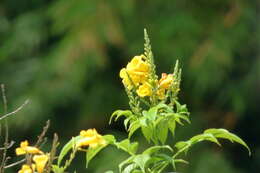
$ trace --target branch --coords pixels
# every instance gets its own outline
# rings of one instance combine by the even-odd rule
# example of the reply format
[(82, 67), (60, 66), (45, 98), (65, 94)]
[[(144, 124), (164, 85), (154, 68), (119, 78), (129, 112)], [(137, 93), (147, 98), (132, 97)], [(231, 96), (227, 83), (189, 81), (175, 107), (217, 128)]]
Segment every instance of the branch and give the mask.
[(29, 100), (26, 100), (22, 105), (12, 112), (8, 113), (4, 115), (0, 116), (0, 121), (6, 118), (11, 115), (15, 114), (20, 111), (23, 107), (29, 103)]

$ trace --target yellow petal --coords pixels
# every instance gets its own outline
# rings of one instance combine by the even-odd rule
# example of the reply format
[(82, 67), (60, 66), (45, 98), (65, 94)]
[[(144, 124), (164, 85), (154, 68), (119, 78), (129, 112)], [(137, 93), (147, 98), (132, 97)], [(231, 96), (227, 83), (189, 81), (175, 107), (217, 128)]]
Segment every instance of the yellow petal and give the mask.
[(41, 154), (44, 153), (37, 148), (35, 147), (29, 146), (25, 148), (26, 152), (30, 154)]
[(24, 141), (23, 140), (20, 144), (20, 147), (23, 148), (27, 147), (29, 144), (27, 140)]
[(16, 148), (16, 155), (21, 155), (26, 154), (26, 151), (22, 148), (18, 147), (20, 148)]
[(151, 87), (148, 83), (145, 83), (141, 85), (136, 92), (137, 92), (137, 93), (140, 97), (151, 96), (152, 92), (152, 88)]
[(170, 86), (173, 80), (173, 74), (169, 74), (167, 75), (166, 73), (162, 73), (162, 76), (159, 82), (159, 87), (161, 88), (168, 89)]
[(28, 166), (30, 165), (24, 164), (20, 170), (19, 169), (18, 173), (32, 173), (35, 171), (31, 168), (33, 167)]
[(41, 155), (35, 155), (33, 158), (34, 163), (35, 161), (37, 171), (38, 173), (42, 173), (44, 170), (46, 164), (49, 158), (47, 155), (43, 154)]

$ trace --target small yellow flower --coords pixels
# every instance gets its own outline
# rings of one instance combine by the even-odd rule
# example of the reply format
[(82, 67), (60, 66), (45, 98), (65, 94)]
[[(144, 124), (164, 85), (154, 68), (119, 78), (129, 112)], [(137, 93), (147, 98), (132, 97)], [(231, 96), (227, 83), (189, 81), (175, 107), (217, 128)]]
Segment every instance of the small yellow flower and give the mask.
[(147, 83), (142, 84), (138, 89), (136, 92), (137, 92), (137, 93), (140, 97), (151, 96), (152, 92), (152, 88), (150, 84), (146, 82)]
[(45, 166), (49, 159), (48, 155), (44, 154), (40, 154), (42, 155), (35, 155), (33, 158), (34, 163), (35, 161), (37, 171), (38, 173), (42, 173), (44, 170)]
[(163, 100), (165, 97), (165, 89), (160, 89), (158, 90), (157, 91), (157, 95), (160, 100)]
[(26, 140), (20, 143), (20, 147), (16, 148), (16, 155), (22, 155), (27, 153), (30, 154), (40, 154), (44, 153), (37, 148), (32, 146), (29, 146), (29, 144), (27, 140)]
[(150, 67), (148, 63), (144, 60), (147, 58), (143, 55), (139, 55), (141, 56), (136, 56), (127, 64), (126, 68), (121, 69), (120, 73), (120, 77), (123, 79), (122, 81), (124, 84), (128, 89), (132, 89), (133, 87), (131, 81), (132, 81), (134, 85), (138, 86), (140, 83), (144, 83), (147, 80)]
[(123, 80), (122, 81), (125, 86), (130, 90), (133, 88), (131, 81), (129, 78), (130, 76), (128, 78), (129, 73), (128, 75), (127, 72), (125, 68), (124, 68), (120, 70), (120, 76)]
[(97, 133), (98, 132), (94, 129), (90, 129), (86, 130), (82, 130), (80, 133), (81, 138), (82, 137), (79, 141), (77, 141), (76, 147), (78, 148), (79, 146), (79, 148), (84, 146), (95, 147), (99, 145), (105, 145), (106, 143), (107, 142), (103, 139), (101, 135)]
[(167, 75), (166, 73), (162, 73), (161, 79), (159, 81), (159, 88), (168, 89), (173, 81), (173, 74), (169, 74)]
[(18, 173), (34, 173), (35, 167), (34, 163), (32, 166), (25, 164), (24, 164), (20, 170), (19, 169)]

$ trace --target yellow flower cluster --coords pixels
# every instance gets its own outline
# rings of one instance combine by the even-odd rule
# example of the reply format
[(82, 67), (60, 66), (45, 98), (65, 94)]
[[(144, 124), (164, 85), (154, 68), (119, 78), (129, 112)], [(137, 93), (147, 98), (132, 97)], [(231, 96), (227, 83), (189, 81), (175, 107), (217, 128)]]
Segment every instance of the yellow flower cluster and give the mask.
[(161, 100), (165, 98), (165, 93), (172, 83), (174, 78), (173, 79), (173, 74), (169, 74), (167, 75), (166, 73), (162, 73), (161, 79), (159, 80), (158, 87), (157, 96), (158, 94), (159, 99), (161, 99)]
[(93, 148), (98, 146), (99, 145), (105, 145), (106, 143), (106, 142), (100, 134), (99, 135), (95, 129), (89, 129), (87, 130), (82, 130), (80, 133), (81, 139), (78, 140), (76, 144), (76, 147), (79, 148), (86, 146), (93, 147)]
[[(150, 64), (146, 61), (146, 57), (143, 55), (139, 55), (141, 56), (136, 56), (127, 64), (126, 68), (121, 69), (120, 74), (120, 76), (122, 79), (123, 84), (130, 90), (133, 89), (133, 85), (137, 88), (136, 92), (140, 97), (151, 96), (152, 94), (152, 86), (149, 81)], [(165, 98), (165, 94), (167, 90), (170, 86), (174, 79), (172, 74), (170, 74), (162, 73), (162, 76), (160, 80), (155, 82), (157, 86), (157, 91), (156, 93), (159, 99), (163, 99)]]
[(126, 68), (121, 69), (120, 73), (120, 77), (123, 79), (122, 81), (125, 86), (130, 90), (133, 88), (133, 85), (137, 87), (138, 86), (141, 84), (145, 83), (147, 80), (150, 68), (150, 66), (146, 61), (146, 57), (143, 55), (139, 55), (141, 56), (136, 56), (127, 64)]
[(16, 155), (33, 154), (34, 154), (33, 159), (34, 163), (30, 165), (26, 164), (24, 164), (20, 170), (19, 169), (18, 173), (34, 173), (36, 167), (37, 172), (39, 173), (43, 173), (45, 166), (49, 159), (49, 158), (48, 154), (44, 154), (42, 151), (35, 147), (29, 145), (28, 141), (27, 140), (20, 143), (20, 147), (16, 148)]

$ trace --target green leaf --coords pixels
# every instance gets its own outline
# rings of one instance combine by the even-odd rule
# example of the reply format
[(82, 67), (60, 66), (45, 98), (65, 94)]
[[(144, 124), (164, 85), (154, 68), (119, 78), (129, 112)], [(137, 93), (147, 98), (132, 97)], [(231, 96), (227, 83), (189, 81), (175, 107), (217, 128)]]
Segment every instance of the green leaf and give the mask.
[(119, 172), (122, 172), (122, 169), (124, 166), (132, 163), (135, 157), (136, 156), (132, 156), (130, 157), (119, 164)]
[(134, 155), (136, 152), (138, 147), (138, 143), (136, 142), (132, 143), (131, 144), (129, 139), (128, 139), (126, 139), (118, 143), (115, 143), (116, 146), (121, 149), (127, 152), (132, 155)]
[(128, 138), (132, 138), (131, 137), (136, 130), (140, 128), (141, 124), (140, 126), (139, 120), (135, 120), (137, 121), (132, 122), (129, 127), (129, 131)]
[(113, 113), (110, 118), (109, 123), (110, 125), (111, 123), (113, 118), (115, 117), (115, 121), (117, 121), (119, 117), (123, 116), (128, 117), (134, 114), (129, 110), (118, 110), (114, 112)]
[(165, 119), (161, 121), (160, 121), (158, 125), (156, 127), (156, 132), (157, 132), (156, 134), (159, 139), (159, 141), (163, 144), (164, 144), (168, 136), (168, 124), (166, 120)]
[(89, 163), (96, 155), (97, 153), (98, 155), (98, 151), (99, 152), (109, 144), (115, 144), (116, 142), (116, 140), (114, 136), (112, 135), (105, 135), (101, 137), (106, 141), (106, 143), (101, 145), (101, 144), (96, 147), (89, 147), (86, 153), (86, 166), (87, 168)]
[(146, 154), (140, 154), (142, 155), (138, 155), (134, 157), (133, 162), (137, 164), (135, 165), (139, 165), (137, 166), (141, 168), (140, 169), (144, 172), (145, 172), (145, 168), (146, 164), (149, 160), (151, 158), (150, 155)]
[(201, 134), (200, 134), (193, 137), (188, 141), (191, 141), (192, 144), (194, 144), (201, 141), (207, 140), (215, 143), (219, 145), (221, 145), (218, 141), (216, 137), (215, 138), (212, 134), (207, 133)]
[(152, 137), (153, 131), (154, 130), (147, 126), (142, 126), (141, 129), (144, 136), (149, 143)]
[(59, 165), (52, 165), (52, 171), (55, 173), (63, 173), (64, 172), (64, 168), (62, 167), (57, 166)]
[(81, 137), (82, 136), (75, 136), (77, 137), (73, 137), (69, 142), (65, 144), (60, 153), (58, 157), (58, 165), (59, 167), (62, 160), (69, 151), (70, 150), (74, 147), (76, 143)]
[(128, 129), (128, 124), (131, 119), (130, 118), (126, 118), (124, 121), (124, 125), (126, 130)]
[(103, 145), (99, 145), (96, 147), (89, 147), (87, 152), (86, 153), (86, 168), (87, 168), (90, 161), (104, 148), (109, 144), (105, 144)]
[(133, 164), (130, 164), (127, 166), (125, 168), (122, 172), (123, 173), (131, 173), (136, 167), (137, 169), (137, 164), (135, 163), (131, 163)]
[(115, 173), (113, 171), (109, 170), (109, 171), (104, 172), (106, 173)]
[(175, 155), (176, 156), (180, 153), (185, 152), (186, 153), (189, 149), (191, 147), (192, 143), (189, 139), (188, 141), (181, 141), (176, 143), (175, 146), (176, 147), (178, 151)]
[(189, 164), (189, 162), (185, 160), (181, 159), (174, 159), (175, 164), (176, 163), (180, 163)]
[(225, 129), (217, 129), (211, 128), (213, 129), (208, 129), (203, 132), (206, 134), (211, 134), (218, 138), (221, 138), (230, 140), (232, 142), (236, 142), (242, 145), (246, 148), (247, 148), (247, 149), (249, 153), (249, 155), (251, 155), (251, 151), (247, 144), (241, 139), (241, 138)]
[(114, 144), (116, 141), (115, 137), (112, 135), (105, 135), (101, 137), (108, 143), (106, 144)]
[(164, 145), (162, 146), (153, 146), (145, 150), (143, 153), (144, 154), (152, 155), (152, 154), (156, 153), (161, 150), (166, 149), (172, 152), (174, 150), (168, 145)]
[(174, 119), (172, 119), (168, 121), (168, 127), (172, 134), (172, 136), (175, 136), (175, 133), (176, 123)]

